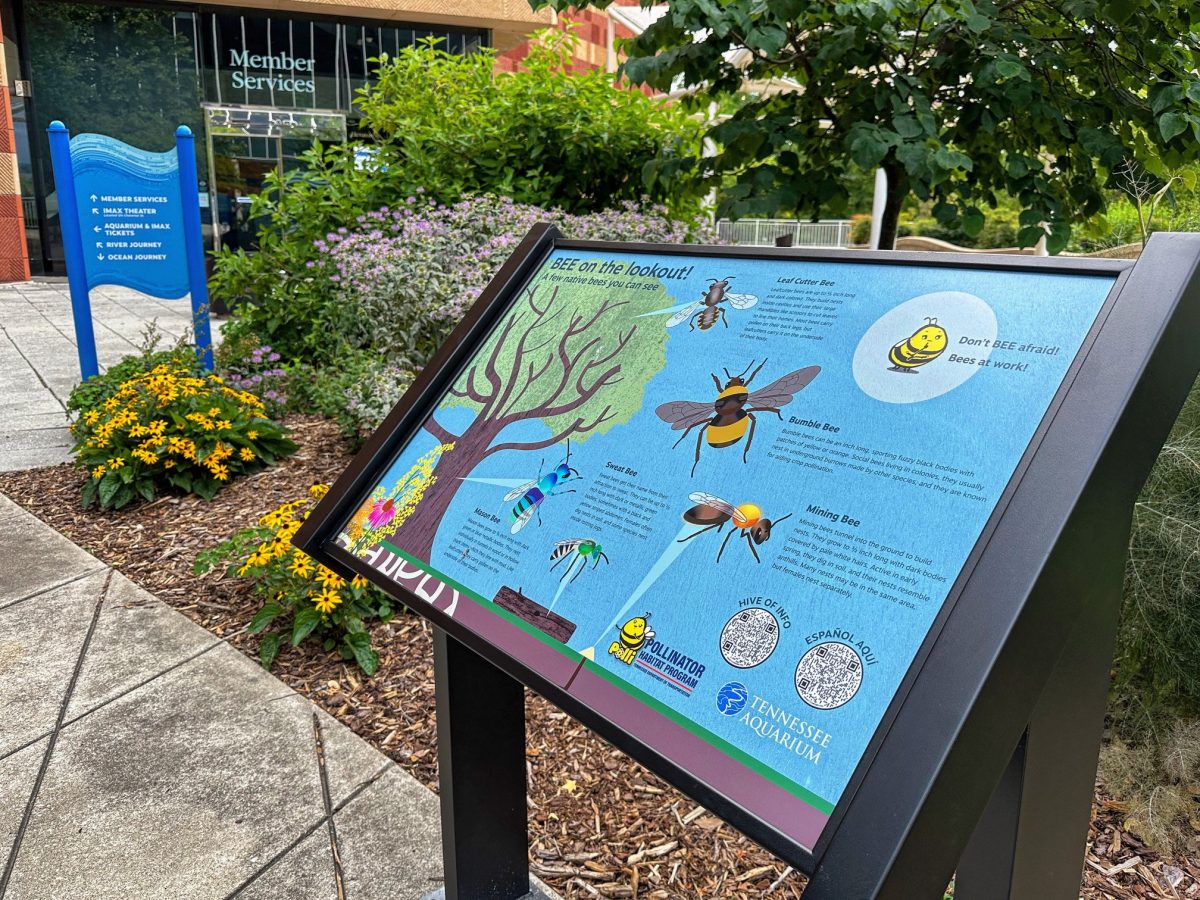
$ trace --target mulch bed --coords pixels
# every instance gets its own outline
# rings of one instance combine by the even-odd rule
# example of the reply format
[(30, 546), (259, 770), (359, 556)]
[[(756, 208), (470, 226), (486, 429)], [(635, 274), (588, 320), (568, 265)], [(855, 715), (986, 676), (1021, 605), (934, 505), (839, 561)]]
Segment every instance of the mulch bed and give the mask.
[[(804, 878), (536, 695), (528, 695), (526, 726), (532, 871), (567, 897), (662, 898), (799, 898)], [(233, 483), (210, 502), (173, 495), (120, 512), (85, 512), (79, 507), (82, 474), (68, 465), (0, 475), (0, 491), (150, 592), (256, 660), (259, 640), (243, 630), (260, 604), (240, 581), (216, 572), (197, 577), (191, 570), (197, 554), (284, 502), (302, 496), (311, 484), (333, 480), (350, 459), (334, 424), (320, 417), (299, 416), (288, 419), (300, 451), (275, 467)], [(382, 656), (379, 671), (372, 679), (315, 644), (282, 649), (272, 672), (325, 709), (431, 788), (438, 787), (430, 626), (416, 616), (406, 615), (373, 629), (373, 644)], [(1085, 869), (1084, 898), (1200, 898), (1200, 860), (1159, 857), (1122, 828), (1123, 810), (1098, 788)]]

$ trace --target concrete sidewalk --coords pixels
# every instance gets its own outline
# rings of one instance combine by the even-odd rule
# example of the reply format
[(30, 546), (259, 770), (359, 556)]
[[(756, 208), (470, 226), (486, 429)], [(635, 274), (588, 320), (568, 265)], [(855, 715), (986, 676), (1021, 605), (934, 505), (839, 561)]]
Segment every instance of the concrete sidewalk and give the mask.
[[(67, 462), (72, 441), (67, 426), (65, 402), (81, 378), (69, 294), (66, 282), (36, 281), (0, 285), (0, 422), (0, 472)], [(161, 347), (171, 344), (191, 327), (190, 300), (158, 300), (122, 287), (99, 287), (90, 292), (98, 359), (101, 369), (138, 350), (144, 329), (153, 322), (164, 337)]]
[(338, 898), (338, 880), (348, 900), (417, 898), (441, 885), (441, 858), (438, 805), (435, 796), (376, 750), (234, 649), (139, 588), (0, 495), (0, 749), (0, 899), (131, 898)]

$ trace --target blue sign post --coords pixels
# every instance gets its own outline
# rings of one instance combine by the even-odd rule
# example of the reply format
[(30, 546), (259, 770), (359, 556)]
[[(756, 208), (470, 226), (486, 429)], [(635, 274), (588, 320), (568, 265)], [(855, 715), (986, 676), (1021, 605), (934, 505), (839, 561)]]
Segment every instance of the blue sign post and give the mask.
[(48, 128), (82, 379), (99, 374), (89, 296), (92, 287), (108, 284), (124, 286), (164, 299), (176, 299), (190, 293), (196, 349), (206, 368), (213, 369), (207, 290), (200, 224), (194, 137), (186, 125), (176, 129), (176, 150), (159, 153), (144, 151), (104, 135), (82, 134), (72, 139), (61, 121), (53, 121)]

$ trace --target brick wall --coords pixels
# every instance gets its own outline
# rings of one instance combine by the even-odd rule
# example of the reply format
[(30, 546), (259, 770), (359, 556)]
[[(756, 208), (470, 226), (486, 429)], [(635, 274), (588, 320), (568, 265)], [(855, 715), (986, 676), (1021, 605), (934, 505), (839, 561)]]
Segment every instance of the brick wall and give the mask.
[[(571, 24), (580, 42), (575, 55), (573, 68), (580, 71), (598, 68), (606, 68), (608, 61), (608, 15), (603, 11), (587, 9), (576, 10), (560, 15), (554, 27), (564, 31)], [(516, 71), (529, 51), (529, 40), (499, 54), (496, 61), (496, 71)], [(619, 23), (614, 23), (614, 35), (618, 38), (628, 38), (634, 36), (631, 31)]]
[[(9, 80), (4, 54), (0, 51), (0, 282), (24, 281), (30, 278), (29, 260), (25, 238), (25, 227), (23, 218), (14, 133), (9, 92)], [(0, 46), (3, 42), (3, 35), (0, 31)]]

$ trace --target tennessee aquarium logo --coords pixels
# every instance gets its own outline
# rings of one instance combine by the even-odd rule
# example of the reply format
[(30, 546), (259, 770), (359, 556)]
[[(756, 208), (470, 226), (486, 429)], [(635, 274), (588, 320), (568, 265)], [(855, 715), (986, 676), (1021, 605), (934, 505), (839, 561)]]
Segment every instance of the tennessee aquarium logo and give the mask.
[(725, 684), (718, 692), (716, 698), (716, 705), (719, 712), (726, 716), (734, 716), (741, 712), (748, 702), (749, 694), (745, 685), (739, 682), (732, 681)]

